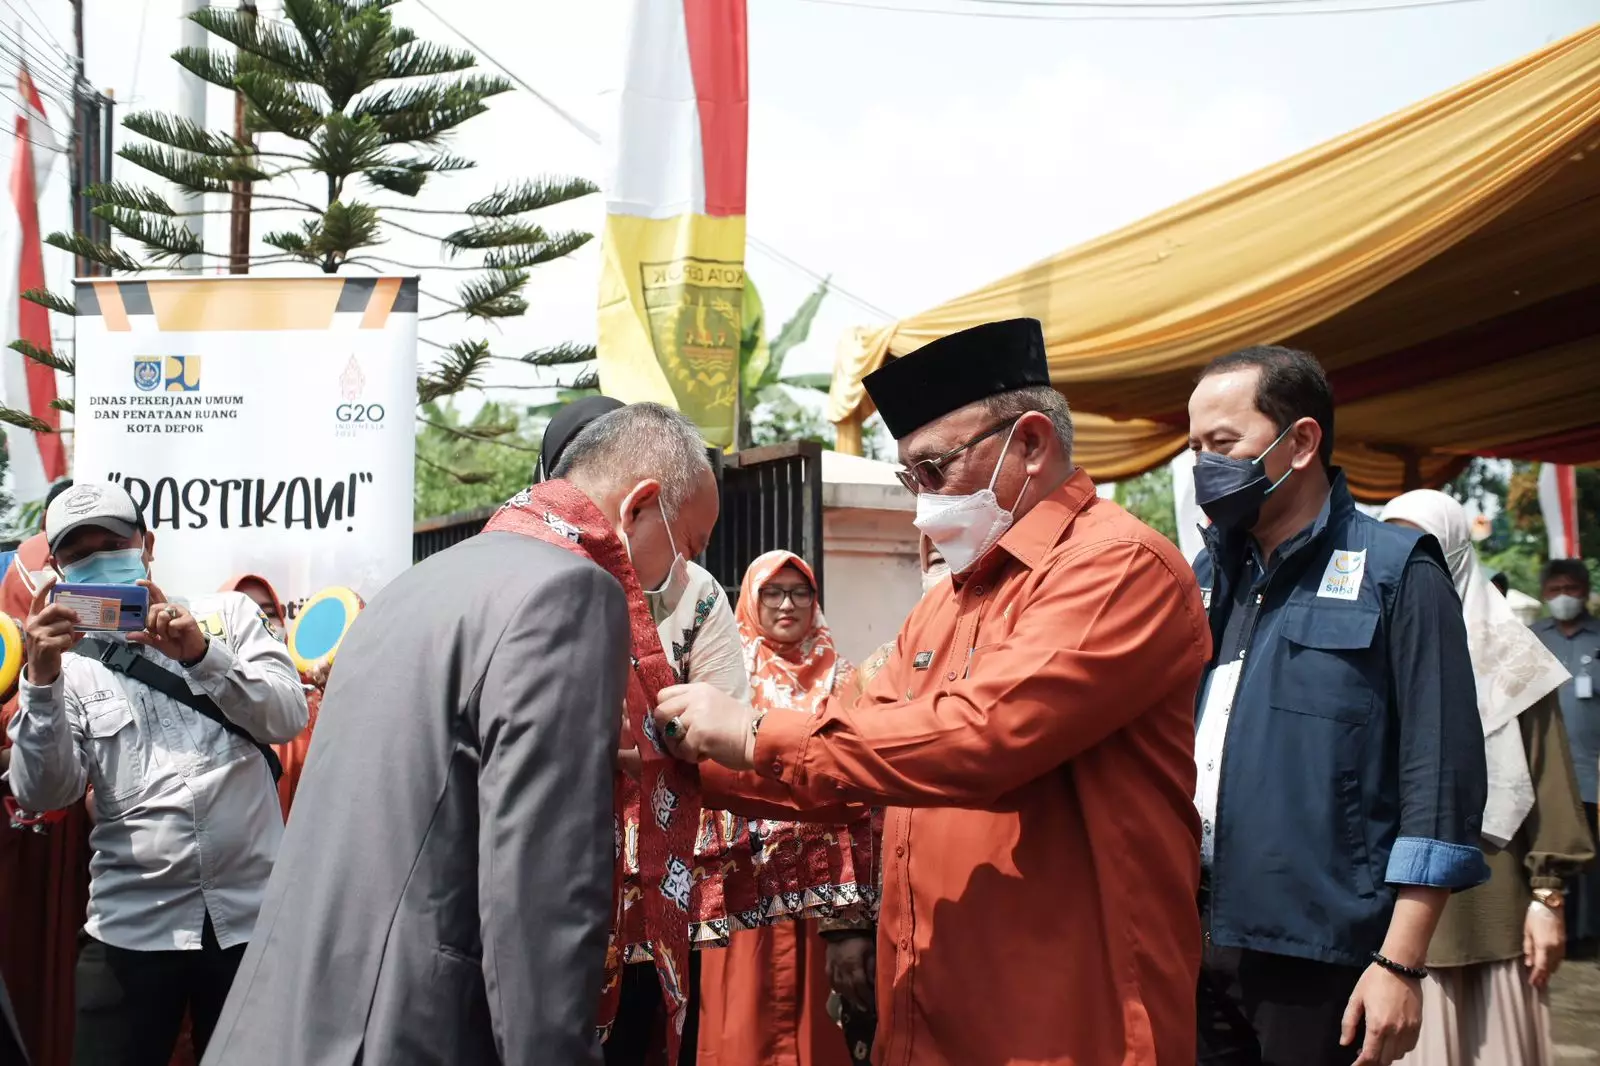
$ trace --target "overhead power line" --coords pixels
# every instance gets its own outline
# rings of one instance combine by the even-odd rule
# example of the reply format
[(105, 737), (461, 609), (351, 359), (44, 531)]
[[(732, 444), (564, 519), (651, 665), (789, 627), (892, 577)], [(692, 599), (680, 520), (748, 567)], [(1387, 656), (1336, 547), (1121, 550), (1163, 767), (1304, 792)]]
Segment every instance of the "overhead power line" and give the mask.
[[(418, 6), (429, 13), (465, 44), (480, 55), (484, 60), (533, 96), (591, 142), (598, 145), (603, 142), (600, 134), (540, 91), (462, 32), (425, 0), (416, 0)], [(899, 317), (841, 287), (836, 283), (747, 232), (747, 243), (765, 253), (774, 260), (791, 268), (818, 282), (827, 281), (830, 291), (872, 315), (891, 321)]]
[[(31, 77), (42, 95), (54, 97), (60, 95), (68, 102), (74, 98), (74, 80), (72, 76), (59, 74), (60, 60), (41, 51), (24, 39), (19, 32), (0, 23), (0, 52), (11, 58), (18, 65), (26, 63)], [(15, 86), (15, 68), (7, 84)]]
[(37, 33), (45, 43), (51, 45), (68, 64), (75, 67), (76, 58), (54, 32), (41, 23), (26, 3), (19, 6), (14, 0), (6, 0), (8, 9), (21, 15)]

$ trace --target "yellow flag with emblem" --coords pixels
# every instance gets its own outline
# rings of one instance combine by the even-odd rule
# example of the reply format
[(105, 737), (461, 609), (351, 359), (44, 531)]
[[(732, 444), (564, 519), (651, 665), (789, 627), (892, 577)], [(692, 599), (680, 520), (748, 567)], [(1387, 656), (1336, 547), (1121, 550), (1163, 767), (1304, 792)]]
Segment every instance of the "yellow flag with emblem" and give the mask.
[(743, 334), (746, 160), (748, 93), (744, 0), (641, 0), (635, 7), (604, 236), (597, 351), (602, 392), (626, 402), (656, 401), (678, 409), (695, 423), (708, 443), (726, 448), (734, 443), (740, 383), (740, 344)]

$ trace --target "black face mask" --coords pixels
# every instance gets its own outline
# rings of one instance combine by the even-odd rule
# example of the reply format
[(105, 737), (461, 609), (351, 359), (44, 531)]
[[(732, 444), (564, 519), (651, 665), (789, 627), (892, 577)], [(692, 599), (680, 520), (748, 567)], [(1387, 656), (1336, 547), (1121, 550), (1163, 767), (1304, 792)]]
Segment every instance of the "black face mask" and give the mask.
[(1208, 452), (1198, 453), (1193, 473), (1196, 502), (1215, 526), (1225, 530), (1249, 530), (1258, 522), (1260, 509), (1267, 497), (1293, 473), (1292, 467), (1275, 482), (1269, 480), (1264, 471), (1264, 460), (1289, 432), (1287, 427), (1269, 447), (1254, 459), (1239, 459)]

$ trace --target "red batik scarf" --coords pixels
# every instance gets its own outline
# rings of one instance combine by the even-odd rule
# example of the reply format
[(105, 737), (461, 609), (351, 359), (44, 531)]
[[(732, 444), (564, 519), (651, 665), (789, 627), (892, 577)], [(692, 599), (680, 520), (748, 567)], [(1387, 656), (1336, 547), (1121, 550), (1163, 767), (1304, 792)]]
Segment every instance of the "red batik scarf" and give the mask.
[[(600, 1014), (601, 1032), (607, 1032), (617, 1012), (626, 935), (623, 931), (621, 888), (623, 837), (636, 835), (642, 898), (635, 904), (643, 913), (645, 930), (668, 1012), (668, 1062), (675, 1065), (687, 1011), (687, 972), (693, 856), (701, 805), (697, 778), (692, 768), (668, 755), (650, 713), (661, 689), (678, 683), (665, 655), (639, 580), (618, 534), (590, 499), (567, 481), (544, 482), (514, 496), (486, 524), (485, 531), (508, 531), (534, 537), (588, 558), (620, 581), (629, 606), (633, 671), (626, 698), (627, 719), (642, 755), (640, 780), (617, 774), (614, 910)], [(641, 817), (643, 795), (652, 797), (648, 817)]]

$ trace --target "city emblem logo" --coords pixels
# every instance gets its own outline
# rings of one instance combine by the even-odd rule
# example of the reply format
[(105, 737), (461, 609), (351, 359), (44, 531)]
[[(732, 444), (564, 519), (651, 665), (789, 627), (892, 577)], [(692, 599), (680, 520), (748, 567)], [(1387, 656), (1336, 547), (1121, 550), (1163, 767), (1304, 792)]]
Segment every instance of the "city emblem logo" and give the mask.
[(156, 390), (160, 383), (161, 375), (161, 357), (136, 357), (134, 361), (134, 384), (142, 391), (150, 392)]
[(133, 370), (134, 382), (137, 388), (145, 392), (163, 391), (171, 393), (196, 392), (200, 390), (202, 357), (197, 355), (181, 356), (135, 356)]
[(738, 389), (738, 367), (743, 324), (744, 270), (738, 262), (687, 257), (668, 261), (641, 263), (641, 291), (654, 352), (683, 414), (702, 426), (716, 426), (730, 419)]

